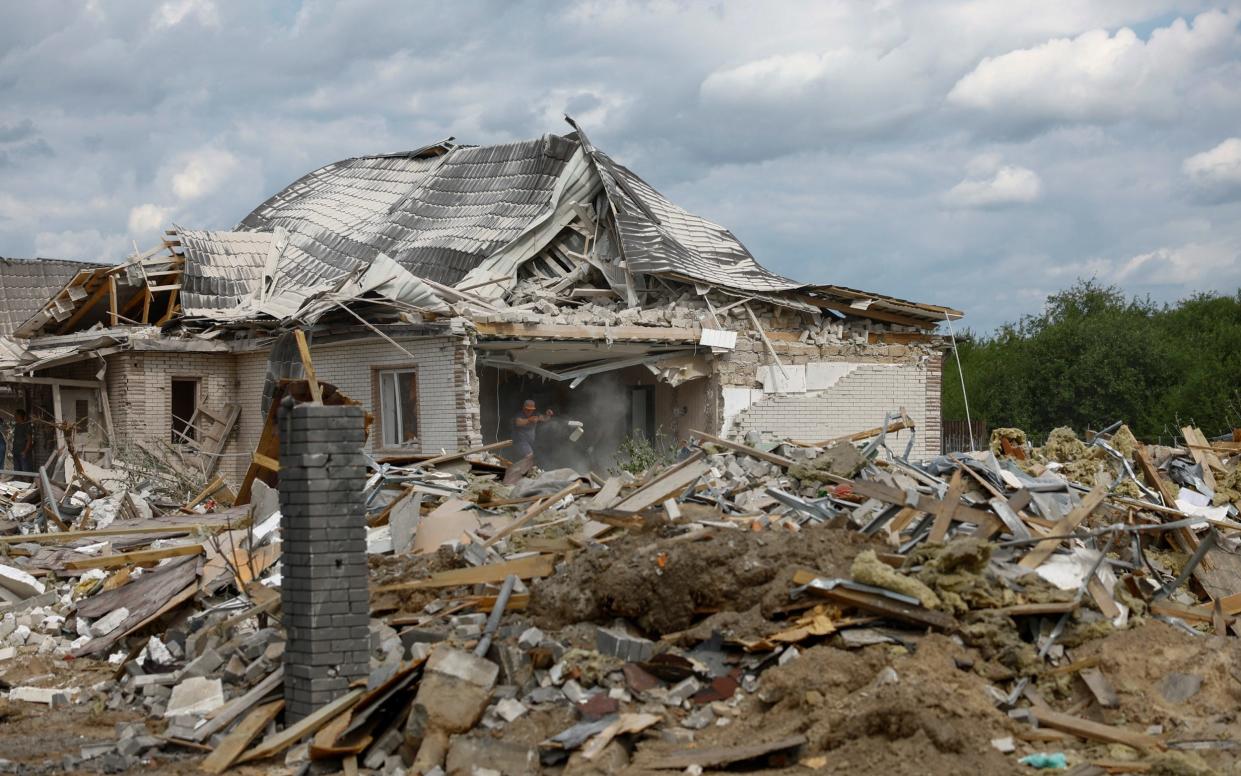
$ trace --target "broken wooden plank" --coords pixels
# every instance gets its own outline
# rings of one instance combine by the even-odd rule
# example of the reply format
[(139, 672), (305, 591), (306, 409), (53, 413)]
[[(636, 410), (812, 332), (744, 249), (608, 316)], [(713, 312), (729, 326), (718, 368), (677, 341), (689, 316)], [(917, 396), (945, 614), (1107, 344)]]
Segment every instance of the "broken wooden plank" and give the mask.
[(219, 774), (228, 769), (241, 753), (267, 726), (280, 712), (284, 706), (284, 700), (280, 699), (254, 709), (230, 732), (216, 745), (214, 749), (199, 765), (199, 769), (207, 773)]
[(294, 334), (304, 375), (308, 385), (312, 401), (316, 403), (322, 403), (322, 393), (313, 364), (304, 330), (296, 329)]
[(74, 570), (100, 568), (112, 568), (134, 564), (154, 563), (166, 558), (201, 554), (204, 548), (202, 544), (190, 544), (151, 550), (146, 550), (65, 561), (64, 568)]
[(278, 733), (263, 740), (259, 745), (236, 760), (237, 763), (245, 763), (268, 758), (277, 754), (308, 735), (312, 734), (336, 717), (351, 708), (365, 692), (361, 689), (355, 689), (317, 710), (308, 716)]
[[(504, 440), (434, 457), (416, 462), (416, 465), (421, 467), (432, 466), (461, 459), (467, 456), (504, 448), (512, 444), (512, 440)], [(382, 463), (388, 459), (381, 459)]]
[[(906, 492), (897, 488), (870, 481), (856, 480), (845, 480), (854, 493), (869, 498), (877, 499), (886, 503), (908, 506)], [(952, 514), (952, 519), (959, 522), (967, 522), (982, 527), (1003, 529), (1003, 522), (991, 513), (958, 503)], [(918, 492), (915, 507), (920, 512), (931, 514), (938, 514), (942, 501)]]
[(502, 582), (510, 574), (522, 579), (547, 576), (554, 571), (555, 556), (548, 554), (528, 557), (501, 563), (469, 568), (448, 570), (436, 573), (425, 579), (411, 582), (397, 583), (375, 587), (372, 592), (379, 593)]
[(1162, 742), (1154, 736), (1096, 722), (1051, 710), (1047, 708), (1035, 708), (1031, 711), (1041, 726), (1067, 733), (1088, 740), (1122, 744), (1139, 750), (1164, 749)]
[(1213, 469), (1218, 468), (1222, 470), (1222, 466), (1213, 452), (1208, 452), (1210, 448), (1205, 437), (1198, 428), (1191, 426), (1185, 426), (1180, 430), (1189, 448), (1190, 455), (1201, 468), (1203, 475), (1203, 481), (1212, 492), (1218, 488)]
[(205, 524), (187, 524), (183, 525), (149, 526), (126, 528), (110, 528), (8, 536), (0, 536), (0, 544), (27, 543), (65, 543), (79, 539), (154, 534), (173, 536), (181, 534), (194, 533), (213, 527)]
[(691, 430), (690, 435), (714, 444), (754, 458), (775, 464), (785, 469), (795, 464), (793, 460), (776, 454), (759, 450), (750, 446), (735, 442), (697, 430)]
[(225, 728), (240, 716), (282, 685), (283, 679), (283, 666), (277, 666), (275, 670), (244, 694), (207, 714), (207, 720), (193, 731), (191, 739), (199, 742), (204, 741)]
[(709, 471), (710, 467), (705, 461), (697, 460), (691, 464), (677, 470), (666, 476), (661, 476), (617, 502), (611, 509), (618, 511), (637, 512), (660, 503), (670, 498), (674, 498)]
[[(930, 627), (953, 632), (959, 628), (959, 623), (951, 616), (939, 611), (905, 603), (881, 595), (838, 587), (831, 589), (820, 588), (811, 586), (806, 589), (808, 593), (837, 603), (875, 613), (889, 619), (894, 619), (924, 627)], [(800, 571), (794, 574), (793, 584), (807, 584), (816, 576), (811, 572)]]
[(713, 769), (803, 746), (807, 740), (804, 735), (796, 735), (769, 742), (727, 747), (706, 747), (683, 750), (649, 760), (640, 762), (641, 766), (654, 769), (667, 770), (683, 770), (696, 766), (706, 769)]
[(951, 478), (947, 492), (936, 511), (936, 517), (928, 538), (929, 543), (939, 544), (943, 542), (954, 518), (954, 514), (959, 506), (965, 487), (961, 467), (957, 467)]
[(520, 338), (586, 340), (603, 342), (642, 341), (697, 343), (701, 335), (698, 328), (679, 328), (639, 326), (635, 325), (601, 326), (475, 322), (475, 327), (480, 335), (487, 337), (507, 336)]
[(1056, 523), (1052, 530), (1052, 537), (1040, 542), (1022, 558), (1018, 565), (1024, 568), (1033, 569), (1042, 564), (1064, 541), (1062, 537), (1069, 534), (1097, 508), (1107, 495), (1107, 488), (1102, 485), (1096, 485), (1069, 514)]
[(489, 547), (503, 539), (564, 498), (577, 490), (580, 483), (575, 481), (556, 493), (533, 505), (519, 518), (505, 527), (489, 538), (483, 543), (483, 547)]

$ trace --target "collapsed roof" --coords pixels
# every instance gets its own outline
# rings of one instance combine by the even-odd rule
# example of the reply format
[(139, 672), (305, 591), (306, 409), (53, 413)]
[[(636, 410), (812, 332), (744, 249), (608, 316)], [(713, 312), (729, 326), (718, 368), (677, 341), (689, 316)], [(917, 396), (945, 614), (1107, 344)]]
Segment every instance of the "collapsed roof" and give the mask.
[(64, 333), (78, 325), (163, 324), (172, 319), (210, 324), (263, 320), (314, 320), (330, 308), (363, 298), (385, 302), (400, 310), (440, 315), (467, 310), (493, 312), (506, 308), (506, 297), (523, 278), (540, 277), (561, 288), (594, 276), (630, 306), (641, 306), (644, 294), (658, 281), (673, 281), (744, 297), (753, 296), (807, 312), (834, 310), (928, 329), (959, 311), (830, 286), (807, 286), (765, 270), (728, 229), (679, 208), (631, 171), (595, 148), (575, 123), (573, 133), (491, 146), (466, 146), (447, 140), (405, 153), (358, 157), (333, 163), (305, 175), (258, 206), (231, 231), (174, 229), (163, 246), (115, 267), (78, 275), (17, 333)]
[(100, 266), (87, 262), (52, 259), (17, 259), (0, 257), (0, 335), (11, 335), (20, 325), (34, 314), (82, 268)]

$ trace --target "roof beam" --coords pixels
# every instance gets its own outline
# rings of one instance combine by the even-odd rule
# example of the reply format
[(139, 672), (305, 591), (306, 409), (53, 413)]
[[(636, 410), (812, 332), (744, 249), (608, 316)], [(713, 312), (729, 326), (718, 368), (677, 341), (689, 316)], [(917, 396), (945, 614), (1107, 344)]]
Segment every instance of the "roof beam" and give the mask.
[(826, 309), (834, 310), (849, 315), (868, 318), (879, 321), (931, 330), (937, 327), (938, 321), (926, 321), (881, 310), (856, 308), (846, 304), (839, 303), (797, 293), (797, 298), (810, 304)]
[(57, 330), (57, 334), (66, 334), (89, 313), (93, 308), (109, 291), (110, 287), (110, 283), (104, 280), (78, 308), (76, 312)]
[(698, 328), (675, 328), (628, 325), (616, 326), (595, 326), (548, 324), (532, 324), (476, 322), (475, 327), (480, 335), (492, 337), (516, 337), (536, 339), (614, 341), (697, 342), (702, 334)]

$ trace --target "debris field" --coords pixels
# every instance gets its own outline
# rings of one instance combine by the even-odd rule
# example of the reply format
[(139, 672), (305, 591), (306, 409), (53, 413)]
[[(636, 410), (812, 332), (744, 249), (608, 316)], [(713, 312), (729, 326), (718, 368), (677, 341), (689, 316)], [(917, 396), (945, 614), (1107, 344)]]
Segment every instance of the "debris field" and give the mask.
[[(1238, 764), (1241, 608), (1241, 440), (1213, 440), (1187, 426), (1179, 448), (1143, 445), (1121, 425), (1082, 437), (1060, 428), (1039, 448), (1018, 429), (996, 429), (986, 450), (914, 462), (887, 442), (907, 422), (894, 412), (879, 427), (815, 444), (749, 436), (744, 443), (695, 431), (670, 465), (601, 474), (518, 465), (496, 456), (496, 444), (442, 455), (345, 459), (365, 435), (360, 407), (312, 377), (282, 383), (279, 485), (248, 478), (245, 504), (217, 486), (178, 503), (158, 476), (92, 466), (65, 455), (33, 482), (3, 482), (6, 517), (0, 550), (0, 772), (417, 773), (1018, 773), (1051, 767), (1070, 773), (1233, 774)], [(317, 596), (308, 615), (296, 595), (299, 565), (319, 563), (291, 523), (297, 490), (357, 494), (357, 540), (339, 541), (362, 562), (365, 618), (342, 626), (345, 653), (366, 662), (351, 677), (341, 660), (321, 669), (335, 684), (304, 684), (318, 701), (291, 690), (305, 656), (320, 654), (299, 623), (312, 616), (349, 616), (348, 597)], [(314, 437), (347, 415), (358, 424)]]

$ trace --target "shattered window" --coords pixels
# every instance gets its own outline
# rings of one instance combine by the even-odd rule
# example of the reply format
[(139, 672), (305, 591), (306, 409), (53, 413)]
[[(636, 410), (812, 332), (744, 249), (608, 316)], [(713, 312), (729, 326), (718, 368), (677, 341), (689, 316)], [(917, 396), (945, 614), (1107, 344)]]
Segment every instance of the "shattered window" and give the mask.
[(417, 420), (417, 382), (415, 370), (409, 369), (379, 371), (379, 397), (382, 439), (384, 447), (396, 447), (417, 442), (418, 425)]

